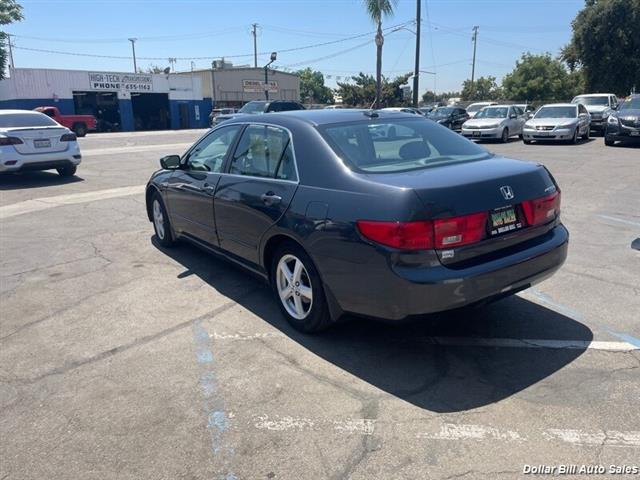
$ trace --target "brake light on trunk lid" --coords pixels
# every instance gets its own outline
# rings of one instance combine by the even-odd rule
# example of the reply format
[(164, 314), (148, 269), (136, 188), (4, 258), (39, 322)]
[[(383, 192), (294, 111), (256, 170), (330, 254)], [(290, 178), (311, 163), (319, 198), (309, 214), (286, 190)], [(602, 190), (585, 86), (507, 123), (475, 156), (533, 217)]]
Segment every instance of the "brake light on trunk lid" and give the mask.
[(14, 145), (19, 144), (23, 144), (23, 142), (20, 138), (14, 137), (0, 137), (0, 146)]
[(66, 133), (61, 136), (60, 141), (76, 141), (77, 139), (76, 134), (74, 133)]
[(487, 212), (482, 212), (473, 214), (445, 219), (438, 219), (433, 222), (434, 228), (435, 248), (439, 249), (444, 248), (448, 248), (461, 246), (477, 242), (483, 239), (486, 234), (486, 224), (488, 216)]
[(522, 202), (522, 208), (528, 225), (533, 226), (544, 224), (556, 218), (560, 213), (561, 195), (559, 191), (546, 196), (539, 198)]

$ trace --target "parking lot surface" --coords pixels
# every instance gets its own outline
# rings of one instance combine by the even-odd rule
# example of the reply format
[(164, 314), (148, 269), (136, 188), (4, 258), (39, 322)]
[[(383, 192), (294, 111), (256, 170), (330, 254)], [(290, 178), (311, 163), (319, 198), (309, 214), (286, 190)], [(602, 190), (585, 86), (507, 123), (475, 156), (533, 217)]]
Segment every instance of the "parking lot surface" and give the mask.
[(526, 291), (482, 309), (438, 315), (398, 326), (353, 319), (314, 337), (301, 334), (287, 326), (266, 286), (244, 272), (185, 243), (166, 251), (155, 242), (144, 208), (144, 185), (163, 155), (182, 152), (204, 131), (94, 134), (80, 140), (83, 158), (76, 178), (63, 179), (50, 171), (0, 177), (0, 479), (373, 479), (520, 478), (528, 465), (597, 465), (640, 466), (640, 252), (630, 247), (640, 233), (640, 147), (605, 147), (600, 136), (578, 145), (525, 145), (520, 141), (485, 145), (492, 152), (546, 164), (562, 187), (562, 217), (572, 236), (568, 261), (554, 277)]

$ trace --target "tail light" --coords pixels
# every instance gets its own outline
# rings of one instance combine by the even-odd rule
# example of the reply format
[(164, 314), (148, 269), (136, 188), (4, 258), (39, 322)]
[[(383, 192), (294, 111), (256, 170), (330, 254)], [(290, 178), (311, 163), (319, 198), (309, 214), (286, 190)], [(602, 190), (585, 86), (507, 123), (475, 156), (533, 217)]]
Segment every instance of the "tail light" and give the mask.
[(477, 242), (484, 238), (486, 234), (486, 225), (488, 214), (484, 212), (451, 218), (433, 220), (434, 227), (435, 247), (439, 249), (444, 248), (448, 248), (461, 246)]
[(526, 201), (522, 202), (522, 206), (528, 225), (534, 226), (547, 223), (556, 218), (560, 213), (561, 195), (559, 191), (552, 194), (536, 199)]
[(14, 145), (19, 144), (23, 144), (23, 142), (20, 138), (14, 137), (0, 137), (0, 146)]
[(77, 137), (75, 133), (66, 133), (68, 134), (63, 134), (60, 139), (60, 141), (67, 142), (72, 141), (76, 141), (77, 139)]
[(357, 224), (358, 229), (363, 236), (377, 243), (391, 247), (406, 250), (420, 250), (433, 248), (433, 230), (431, 222), (427, 221), (405, 222), (383, 222), (359, 220)]

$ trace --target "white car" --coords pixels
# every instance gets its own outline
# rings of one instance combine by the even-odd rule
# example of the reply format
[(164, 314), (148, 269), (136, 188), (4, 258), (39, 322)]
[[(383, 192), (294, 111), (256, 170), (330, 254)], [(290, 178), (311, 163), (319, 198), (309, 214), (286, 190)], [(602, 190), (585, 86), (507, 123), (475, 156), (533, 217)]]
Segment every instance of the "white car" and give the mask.
[(618, 100), (616, 95), (611, 93), (599, 93), (597, 94), (585, 94), (574, 97), (571, 103), (584, 105), (591, 117), (591, 129), (604, 133), (608, 118), (618, 106)]
[(470, 118), (474, 118), (476, 114), (480, 111), (485, 107), (495, 105), (497, 105), (497, 102), (494, 102), (487, 101), (483, 102), (479, 102), (473, 103), (467, 106), (466, 111)]
[(590, 131), (590, 115), (587, 110), (582, 104), (569, 103), (562, 103), (558, 104), (550, 104), (542, 106), (531, 119), (526, 122), (523, 128), (523, 140), (525, 144), (529, 144), (533, 141), (567, 141), (573, 143), (578, 143), (579, 139), (588, 140)]
[(499, 139), (504, 143), (508, 142), (510, 137), (516, 135), (522, 136), (522, 128), (526, 120), (526, 116), (524, 112), (520, 107), (513, 105), (495, 105), (485, 107), (472, 118), (466, 121), (462, 126), (462, 135), (466, 137), (478, 140), (495, 139)]
[(0, 173), (56, 169), (61, 176), (73, 176), (81, 160), (81, 155), (75, 134), (46, 115), (35, 111), (19, 110), (0, 110)]

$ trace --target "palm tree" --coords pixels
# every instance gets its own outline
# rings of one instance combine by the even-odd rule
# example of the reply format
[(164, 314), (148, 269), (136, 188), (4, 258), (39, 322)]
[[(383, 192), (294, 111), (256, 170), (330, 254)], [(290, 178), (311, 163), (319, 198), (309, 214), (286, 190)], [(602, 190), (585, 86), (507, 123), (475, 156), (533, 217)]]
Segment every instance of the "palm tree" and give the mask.
[(394, 12), (394, 8), (397, 4), (398, 0), (363, 0), (366, 9), (369, 16), (374, 23), (377, 23), (377, 31), (375, 39), (377, 50), (376, 73), (376, 98), (375, 107), (380, 108), (381, 90), (382, 51), (384, 40), (382, 30), (382, 16), (391, 17)]

